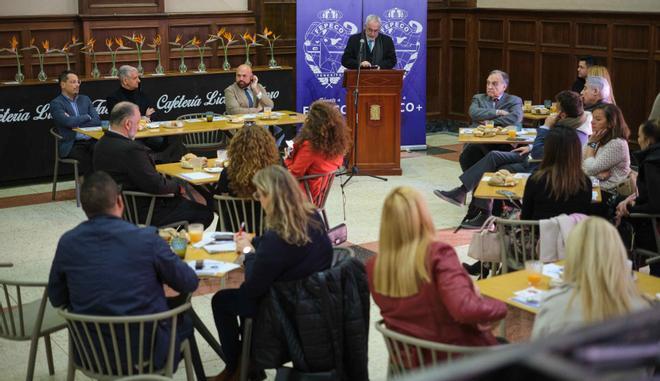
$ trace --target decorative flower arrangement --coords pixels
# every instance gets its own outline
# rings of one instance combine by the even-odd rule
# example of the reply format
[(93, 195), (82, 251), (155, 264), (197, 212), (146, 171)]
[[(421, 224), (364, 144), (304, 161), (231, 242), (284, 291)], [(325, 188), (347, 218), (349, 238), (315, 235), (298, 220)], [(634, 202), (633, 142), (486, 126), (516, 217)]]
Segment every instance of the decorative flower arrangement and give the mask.
[[(275, 41), (279, 39), (282, 35), (274, 35), (273, 31), (268, 30), (266, 26), (263, 33), (257, 35), (267, 42), (270, 52), (269, 68), (277, 68), (279, 67), (274, 57), (274, 53)], [(268, 37), (272, 35), (272, 39)]]
[(21, 70), (20, 56), (18, 50), (18, 41), (15, 35), (12, 35), (10, 41), (10, 48), (4, 48), (0, 49), (0, 51), (6, 51), (14, 54), (16, 58), (17, 64), (17, 72), (15, 75), (15, 81), (19, 83), (19, 84), (23, 82), (25, 78)]
[(92, 78), (100, 78), (100, 72), (97, 65), (95, 47), (94, 47), (96, 40), (92, 37), (90, 37), (85, 45), (81, 50), (85, 54), (91, 56), (92, 58), (93, 67), (91, 73)]
[(112, 77), (118, 77), (118, 70), (116, 67), (116, 55), (119, 50), (130, 50), (130, 48), (124, 46), (124, 42), (122, 38), (114, 37), (114, 41), (117, 45), (117, 48), (113, 50), (113, 37), (105, 39), (106, 46), (110, 52), (111, 56), (112, 64), (109, 74)]
[(49, 41), (47, 40), (40, 42), (44, 50), (43, 53), (36, 44), (35, 46), (35, 38), (33, 37), (30, 42), (30, 46), (20, 49), (24, 51), (35, 49), (37, 53), (37, 57), (39, 61), (40, 71), (37, 77), (39, 81), (43, 82), (47, 80), (47, 76), (44, 70), (44, 58), (46, 54), (47, 54), (53, 51), (50, 48)]
[(171, 45), (179, 47), (181, 51), (181, 62), (179, 66), (179, 73), (183, 73), (187, 72), (187, 66), (185, 65), (184, 56), (184, 50), (186, 46), (190, 44), (193, 40), (183, 43), (182, 41), (182, 37), (181, 35), (177, 35), (174, 42), (167, 42)]
[(144, 69), (142, 66), (142, 48), (145, 41), (145, 37), (141, 34), (137, 35), (133, 32), (132, 36), (123, 36), (128, 39), (127, 40), (131, 41), (135, 44), (137, 52), (138, 60), (138, 64), (137, 69), (138, 73), (140, 76), (144, 74)]
[(71, 70), (69, 55), (69, 51), (70, 51), (77, 46), (82, 45), (82, 42), (79, 42), (76, 36), (72, 34), (71, 41), (72, 42), (66, 42), (62, 48), (63, 49), (55, 49), (51, 50), (54, 52), (58, 52), (64, 54), (67, 66), (67, 70)]
[(160, 34), (156, 34), (152, 39), (152, 44), (148, 45), (156, 50), (157, 60), (157, 65), (155, 68), (155, 74), (159, 75), (163, 75), (164, 73), (164, 69), (161, 63), (161, 58), (160, 47), (162, 42)]
[(223, 70), (227, 71), (231, 69), (231, 66), (228, 60), (228, 47), (237, 41), (232, 33), (228, 31), (223, 27), (217, 31), (215, 35), (209, 35), (211, 41), (215, 41), (217, 40), (221, 42), (221, 45), (224, 53), (224, 57)]
[(198, 50), (200, 57), (200, 62), (198, 66), (198, 72), (206, 72), (206, 67), (204, 63), (204, 53), (207, 48), (207, 44), (213, 40), (209, 39), (202, 43), (202, 41), (195, 36), (194, 36), (192, 40), (190, 42), (191, 45), (195, 46)]
[(251, 46), (262, 46), (262, 44), (257, 43), (256, 40), (256, 33), (255, 35), (251, 35), (246, 31), (241, 37), (245, 45), (246, 51), (246, 59), (245, 64), (249, 66), (252, 66), (251, 62), (249, 58), (249, 51)]

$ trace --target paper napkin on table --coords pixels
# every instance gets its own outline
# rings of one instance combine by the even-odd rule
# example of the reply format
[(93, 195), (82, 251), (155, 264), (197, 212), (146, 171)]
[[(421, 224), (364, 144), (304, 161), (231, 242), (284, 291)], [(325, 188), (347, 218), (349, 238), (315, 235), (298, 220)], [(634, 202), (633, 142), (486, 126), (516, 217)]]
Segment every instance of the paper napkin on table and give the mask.
[(198, 180), (211, 179), (215, 178), (215, 176), (202, 172), (192, 172), (190, 173), (185, 173), (181, 174), (181, 177), (183, 177), (189, 180)]

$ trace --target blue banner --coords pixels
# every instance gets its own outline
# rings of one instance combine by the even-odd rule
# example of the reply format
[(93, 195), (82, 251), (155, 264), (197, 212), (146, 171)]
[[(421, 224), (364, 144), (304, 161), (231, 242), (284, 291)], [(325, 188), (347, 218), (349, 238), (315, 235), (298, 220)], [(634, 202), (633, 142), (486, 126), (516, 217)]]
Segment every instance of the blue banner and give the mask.
[(427, 14), (427, 1), (413, 0), (363, 0), (363, 18), (370, 14), (378, 15), (382, 20), (381, 32), (391, 37), (394, 41), (397, 58), (395, 69), (405, 70), (401, 104), (401, 146), (420, 146), (426, 144), (425, 128), (426, 118), (426, 36)]
[(369, 14), (376, 14), (382, 18), (381, 31), (393, 38), (397, 54), (397, 69), (406, 70), (401, 103), (401, 146), (425, 146), (426, 96), (426, 42), (427, 2), (419, 0), (332, 0), (321, 2), (297, 1), (297, 60), (296, 65), (297, 87), (297, 111), (306, 113), (311, 103), (318, 99), (333, 99), (345, 114), (345, 92), (341, 82), (345, 68), (341, 64), (341, 58), (350, 35), (360, 32), (365, 18)]
[(341, 59), (349, 37), (361, 30), (362, 5), (361, 1), (347, 0), (333, 0), (324, 2), (302, 1), (297, 1), (297, 55), (296, 68), (297, 100), (297, 112), (307, 113), (310, 104), (319, 99), (332, 99), (340, 106), (341, 110), (345, 115), (345, 90), (342, 86), (342, 80), (345, 68), (341, 64)]

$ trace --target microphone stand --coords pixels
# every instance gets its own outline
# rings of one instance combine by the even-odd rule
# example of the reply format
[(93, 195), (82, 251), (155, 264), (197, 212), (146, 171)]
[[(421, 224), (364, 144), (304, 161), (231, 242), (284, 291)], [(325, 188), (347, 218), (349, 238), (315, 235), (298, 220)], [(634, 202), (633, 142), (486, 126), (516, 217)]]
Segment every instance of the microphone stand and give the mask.
[[(358, 148), (358, 135), (357, 131), (359, 123), (359, 110), (358, 106), (359, 92), (359, 88), (361, 69), (362, 55), (365, 41), (362, 37), (360, 40), (360, 48), (358, 56), (358, 67), (357, 72), (356, 85), (353, 91), (355, 118), (355, 124), (353, 127), (354, 138), (353, 143), (353, 165), (350, 172), (346, 171), (342, 173), (338, 174), (338, 176), (344, 175), (350, 173), (349, 177), (342, 183), (340, 185), (343, 194), (343, 189), (354, 176), (359, 174), (359, 167), (357, 166)], [(384, 181), (389, 181), (386, 178), (373, 175), (367, 175), (367, 176)]]

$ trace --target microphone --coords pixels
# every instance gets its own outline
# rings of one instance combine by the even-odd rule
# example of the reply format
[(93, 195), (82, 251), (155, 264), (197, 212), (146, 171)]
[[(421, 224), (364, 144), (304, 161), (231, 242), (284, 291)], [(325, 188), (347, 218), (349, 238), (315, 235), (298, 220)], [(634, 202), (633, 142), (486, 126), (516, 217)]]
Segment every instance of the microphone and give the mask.
[(360, 45), (358, 59), (358, 70), (361, 66), (361, 65), (363, 54), (365, 40), (362, 37), (360, 40)]

